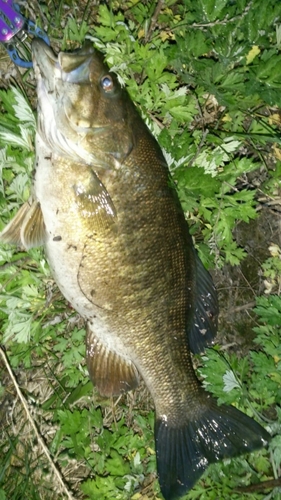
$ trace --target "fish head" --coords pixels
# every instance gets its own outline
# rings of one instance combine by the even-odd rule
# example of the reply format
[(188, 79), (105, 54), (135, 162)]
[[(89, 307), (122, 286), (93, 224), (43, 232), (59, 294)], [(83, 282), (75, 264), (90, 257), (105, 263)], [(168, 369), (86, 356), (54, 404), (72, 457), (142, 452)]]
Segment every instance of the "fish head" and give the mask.
[(37, 84), (38, 106), (38, 132), (46, 144), (56, 154), (81, 160), (88, 164), (104, 167), (109, 165), (118, 167), (130, 153), (134, 145), (133, 122), (137, 113), (125, 89), (121, 87), (115, 74), (109, 71), (102, 54), (94, 48), (91, 43), (87, 43), (80, 49), (73, 52), (61, 52), (56, 56), (50, 47), (41, 40), (35, 39), (32, 45), (33, 60)]

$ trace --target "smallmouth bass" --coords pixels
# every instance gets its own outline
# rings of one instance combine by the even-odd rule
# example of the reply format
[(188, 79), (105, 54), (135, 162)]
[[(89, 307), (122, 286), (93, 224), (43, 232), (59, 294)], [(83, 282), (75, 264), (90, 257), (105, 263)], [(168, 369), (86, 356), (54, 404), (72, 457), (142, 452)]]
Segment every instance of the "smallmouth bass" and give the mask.
[(1, 233), (2, 242), (18, 244), (27, 248), (43, 244), (54, 277), (63, 295), (87, 321), (86, 356), (90, 378), (102, 395), (113, 396), (137, 387), (141, 375), (153, 398), (155, 406), (155, 438), (158, 474), (162, 494), (166, 500), (175, 500), (192, 488), (209, 463), (248, 452), (265, 445), (271, 437), (259, 424), (233, 407), (217, 406), (216, 400), (203, 390), (193, 370), (190, 353), (201, 351), (216, 335), (218, 310), (216, 293), (211, 279), (195, 252), (184, 215), (159, 145), (149, 131), (128, 95), (103, 61), (103, 56), (89, 45), (71, 53), (60, 52), (57, 57), (43, 41), (34, 40), (32, 49), (38, 96), (38, 124), (36, 138), (36, 158), (33, 202), (24, 204), (15, 217)]

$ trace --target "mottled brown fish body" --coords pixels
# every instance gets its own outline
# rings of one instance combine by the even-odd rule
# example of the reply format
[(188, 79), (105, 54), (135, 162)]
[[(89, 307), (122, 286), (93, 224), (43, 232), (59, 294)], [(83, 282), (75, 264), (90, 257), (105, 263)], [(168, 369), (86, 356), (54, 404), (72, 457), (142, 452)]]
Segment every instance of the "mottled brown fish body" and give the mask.
[(269, 438), (267, 432), (250, 418), (230, 406), (217, 407), (216, 401), (203, 391), (194, 373), (189, 350), (198, 351), (216, 334), (217, 309), (216, 294), (210, 277), (201, 264), (193, 247), (186, 222), (161, 149), (147, 128), (125, 90), (121, 88), (115, 75), (109, 72), (100, 54), (88, 45), (74, 53), (60, 53), (57, 58), (41, 40), (32, 44), (38, 96), (38, 130), (36, 144), (35, 200), (30, 207), (25, 205), (1, 235), (2, 241), (19, 242), (27, 248), (36, 244), (44, 244), (53, 275), (64, 296), (87, 321), (87, 363), (91, 378), (101, 393), (110, 396), (137, 387), (140, 374), (152, 395), (156, 410), (155, 439), (160, 486), (166, 500), (178, 498), (192, 487), (209, 463), (263, 446)]

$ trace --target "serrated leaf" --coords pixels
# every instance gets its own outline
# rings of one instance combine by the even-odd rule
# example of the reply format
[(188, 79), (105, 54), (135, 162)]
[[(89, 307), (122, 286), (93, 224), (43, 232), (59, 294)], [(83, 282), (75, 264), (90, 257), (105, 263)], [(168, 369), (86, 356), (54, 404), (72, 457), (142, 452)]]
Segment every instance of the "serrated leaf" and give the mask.
[(234, 372), (228, 369), (223, 377), (223, 380), (224, 384), (223, 391), (228, 392), (229, 392), (235, 388), (240, 388), (240, 385), (235, 376)]
[(107, 460), (107, 471), (111, 474), (115, 476), (124, 476), (124, 475), (129, 473), (130, 472), (130, 468), (129, 463), (126, 463), (123, 458), (116, 450), (112, 450), (111, 452), (111, 456), (112, 457)]
[(180, 106), (175, 106), (171, 108), (169, 108), (169, 112), (173, 117), (179, 121), (183, 121), (181, 122), (188, 121), (192, 116), (192, 114), (186, 106), (182, 106), (178, 105)]
[(27, 123), (29, 128), (33, 129), (34, 132), (36, 128), (36, 122), (35, 117), (30, 106), (28, 102), (24, 97), (22, 93), (15, 87), (12, 87), (12, 91), (14, 95), (16, 103), (13, 105), (16, 117), (17, 117), (20, 122), (25, 122)]
[(16, 342), (21, 343), (28, 343), (30, 340), (31, 329), (33, 324), (33, 316), (29, 314), (18, 311), (13, 311), (9, 316), (9, 324), (5, 332), (4, 337), (4, 342), (7, 342), (12, 336)]
[(12, 132), (6, 132), (0, 131), (0, 137), (4, 143), (9, 144), (16, 147), (21, 147), (25, 149), (30, 149), (31, 147), (31, 135), (29, 131), (27, 130), (22, 126), (20, 126), (21, 134), (19, 135)]

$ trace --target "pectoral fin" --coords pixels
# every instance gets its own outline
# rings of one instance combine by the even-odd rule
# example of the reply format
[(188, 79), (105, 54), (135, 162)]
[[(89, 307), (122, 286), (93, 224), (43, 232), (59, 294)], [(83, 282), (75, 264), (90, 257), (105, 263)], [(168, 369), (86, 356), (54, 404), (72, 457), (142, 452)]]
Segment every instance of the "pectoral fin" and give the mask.
[(81, 217), (85, 225), (89, 224), (89, 229), (98, 235), (102, 235), (106, 232), (114, 227), (116, 220), (116, 211), (112, 200), (107, 190), (95, 173), (95, 172), (91, 170), (87, 179), (83, 182), (79, 181), (73, 187), (75, 194), (77, 206)]
[(19, 246), (23, 246), (27, 250), (33, 247), (39, 246), (44, 243), (45, 235), (45, 228), (42, 211), (39, 202), (36, 201), (31, 204), (27, 201), (19, 210), (15, 216), (0, 234), (0, 239), (3, 243), (14, 244)]
[(126, 359), (107, 347), (97, 338), (92, 330), (92, 325), (88, 324), (87, 328), (86, 349), (86, 358), (89, 374), (92, 381), (101, 395), (109, 397), (116, 396), (135, 388), (138, 386), (139, 380), (137, 369), (131, 361)]

